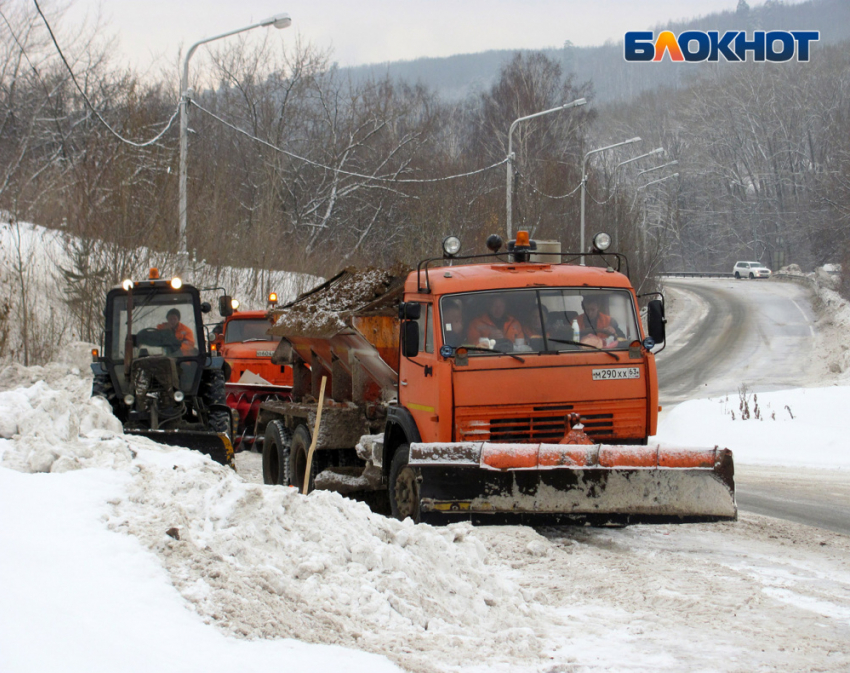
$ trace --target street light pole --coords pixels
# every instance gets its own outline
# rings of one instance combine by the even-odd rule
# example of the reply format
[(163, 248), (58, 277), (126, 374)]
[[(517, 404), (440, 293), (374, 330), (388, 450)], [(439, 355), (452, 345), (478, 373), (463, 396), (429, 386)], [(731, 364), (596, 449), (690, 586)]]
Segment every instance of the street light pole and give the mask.
[(187, 165), (188, 143), (188, 104), (193, 92), (188, 88), (188, 73), (189, 61), (198, 47), (207, 43), (260, 27), (274, 27), (280, 30), (291, 25), (291, 19), (288, 14), (283, 13), (275, 15), (257, 23), (198, 41), (189, 48), (183, 61), (180, 82), (180, 146), (179, 169), (179, 229), (178, 233), (179, 245), (177, 266), (179, 275), (185, 275), (188, 265), (187, 230)]
[(580, 250), (581, 254), (580, 261), (580, 265), (585, 266), (585, 261), (584, 253), (585, 251), (585, 209), (586, 187), (586, 168), (589, 157), (594, 154), (625, 145), (642, 141), (640, 137), (636, 137), (628, 140), (592, 150), (585, 154), (582, 166), (581, 193), (580, 242)]
[(654, 167), (644, 170), (638, 173), (638, 177), (641, 175), (659, 170), (666, 167), (675, 166), (679, 164), (678, 159), (670, 162)]
[(575, 107), (586, 105), (586, 98), (581, 98), (564, 105), (516, 119), (511, 125), (509, 131), (509, 138), (507, 164), (507, 179), (506, 202), (507, 211), (506, 220), (507, 239), (511, 241), (512, 233), (512, 212), (513, 164), (514, 156), (512, 148), (512, 133), (519, 122)]
[[(646, 226), (646, 199), (644, 199), (643, 218), (643, 224), (641, 230), (641, 254), (645, 254), (646, 248), (646, 239), (647, 235)], [(635, 200), (636, 200), (638, 192), (648, 187), (665, 181), (669, 179), (678, 177), (680, 173), (674, 173), (647, 183), (638, 187), (635, 193)], [(649, 169), (649, 171), (643, 171), (648, 172), (656, 169)], [(679, 162), (670, 162), (676, 164)], [(662, 166), (656, 167), (661, 168)]]

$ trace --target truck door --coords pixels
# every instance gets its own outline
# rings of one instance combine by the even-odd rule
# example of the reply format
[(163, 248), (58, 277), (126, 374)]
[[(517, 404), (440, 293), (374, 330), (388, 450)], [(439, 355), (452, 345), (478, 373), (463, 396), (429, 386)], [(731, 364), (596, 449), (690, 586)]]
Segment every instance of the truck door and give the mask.
[(412, 414), (424, 442), (438, 441), (438, 428), (439, 388), (435, 369), (437, 362), (434, 345), (434, 319), (433, 304), (429, 302), (418, 302), (422, 305), (419, 321), (419, 354), (412, 358), (401, 357), (399, 368), (399, 402)]

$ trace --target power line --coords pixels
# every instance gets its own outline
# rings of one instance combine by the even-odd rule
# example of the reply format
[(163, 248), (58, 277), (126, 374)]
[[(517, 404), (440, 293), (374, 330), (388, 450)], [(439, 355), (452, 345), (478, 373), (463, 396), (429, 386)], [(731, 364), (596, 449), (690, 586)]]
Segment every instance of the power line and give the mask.
[(549, 199), (556, 200), (564, 199), (572, 196), (581, 188), (581, 184), (568, 193), (563, 195), (557, 196), (550, 195), (537, 188), (532, 182), (527, 179), (523, 173), (517, 171), (517, 177), (519, 178), (535, 192), (544, 197)]
[(486, 167), (465, 173), (438, 178), (424, 179), (400, 179), (366, 175), (328, 166), (281, 148), (248, 132), (206, 109), (193, 100), (189, 100), (192, 105), (219, 122), (246, 137), (288, 157), (304, 162), (313, 166), (344, 175), (369, 180), (399, 184), (424, 183), (433, 183), (468, 177), (488, 171), (504, 164), (508, 161), (507, 157), (501, 161)]
[(46, 27), (52, 41), (61, 59), (69, 73), (72, 80), (85, 102), (100, 122), (117, 138), (124, 143), (140, 148), (146, 147), (155, 143), (164, 136), (166, 132), (170, 129), (179, 112), (179, 106), (175, 108), (175, 111), (167, 123), (166, 127), (156, 136), (150, 140), (145, 142), (135, 142), (124, 137), (110, 126), (103, 118), (90, 101), (77, 80), (56, 39), (47, 19), (40, 8), (37, 0), (33, 0), (38, 13), (41, 17)]

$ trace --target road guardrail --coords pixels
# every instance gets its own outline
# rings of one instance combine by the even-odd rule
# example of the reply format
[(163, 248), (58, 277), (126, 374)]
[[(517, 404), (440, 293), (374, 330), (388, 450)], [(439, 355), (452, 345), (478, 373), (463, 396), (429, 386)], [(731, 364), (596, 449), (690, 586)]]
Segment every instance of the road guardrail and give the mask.
[(716, 278), (734, 278), (734, 273), (714, 272), (661, 272), (656, 275), (663, 277), (686, 277), (684, 278), (693, 277)]

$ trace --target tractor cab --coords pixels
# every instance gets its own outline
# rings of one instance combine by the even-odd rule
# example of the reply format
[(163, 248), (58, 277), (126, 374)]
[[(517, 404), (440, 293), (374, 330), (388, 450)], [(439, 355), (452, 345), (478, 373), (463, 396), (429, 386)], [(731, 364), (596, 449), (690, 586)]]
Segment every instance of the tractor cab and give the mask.
[[(229, 460), (219, 449), (230, 447), (229, 437), (225, 443), (218, 437), (232, 434), (230, 413), (225, 403), (223, 359), (209, 352), (202, 316), (212, 310), (210, 304), (201, 300), (201, 291), (178, 278), (160, 279), (157, 269), (151, 269), (149, 277), (140, 281), (126, 280), (107, 294), (102, 349), (91, 366), (94, 372), (93, 394), (106, 398), (127, 432), (142, 433), (162, 442), (198, 448), (223, 463)], [(229, 295), (220, 297), (220, 311), (225, 317), (232, 312)]]

